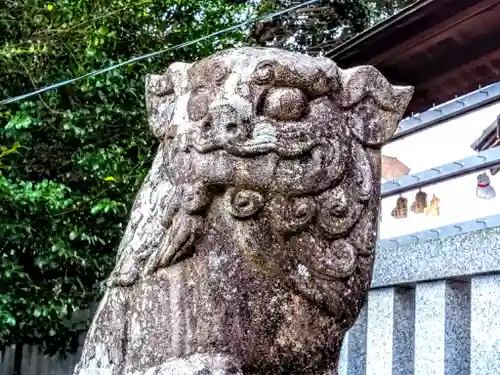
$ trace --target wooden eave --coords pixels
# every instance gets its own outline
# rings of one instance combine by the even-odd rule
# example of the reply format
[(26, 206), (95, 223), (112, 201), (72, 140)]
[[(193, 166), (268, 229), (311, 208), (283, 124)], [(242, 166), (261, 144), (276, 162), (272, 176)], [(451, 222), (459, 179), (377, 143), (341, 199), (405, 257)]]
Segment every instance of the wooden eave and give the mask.
[(495, 145), (500, 138), (499, 135), (499, 127), (498, 120), (495, 120), (489, 127), (484, 130), (482, 134), (471, 146), (472, 149), (477, 152), (485, 150), (495, 146)]
[(499, 80), (500, 68), (500, 0), (421, 0), (413, 4), (394, 16), (369, 29), (327, 53), (342, 69), (359, 65), (374, 65), (394, 84), (415, 86), (415, 93), (406, 114), (419, 113), (439, 104)]
[[(496, 147), (500, 145), (500, 115), (489, 127), (484, 130), (482, 134), (471, 146), (474, 151), (479, 152), (492, 148)], [(490, 168), (490, 172), (493, 176), (500, 171), (500, 167)]]

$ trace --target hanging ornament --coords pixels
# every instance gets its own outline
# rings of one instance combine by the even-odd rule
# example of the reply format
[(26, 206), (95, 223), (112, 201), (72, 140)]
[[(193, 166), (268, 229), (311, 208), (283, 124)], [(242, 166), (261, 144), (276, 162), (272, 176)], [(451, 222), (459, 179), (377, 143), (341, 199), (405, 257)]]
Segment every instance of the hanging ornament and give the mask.
[(429, 205), (425, 208), (425, 212), (427, 216), (440, 216), (440, 210), (439, 206), (440, 200), (434, 193), (433, 196), (431, 200)]
[(427, 206), (427, 195), (425, 192), (419, 191), (416, 195), (415, 200), (411, 206), (411, 211), (417, 214), (419, 214), (424, 213), (425, 209)]
[(477, 184), (476, 193), (477, 197), (485, 199), (491, 199), (495, 197), (496, 193), (494, 189), (490, 184), (490, 180), (487, 174), (486, 173), (482, 173), (477, 176)]
[(396, 158), (384, 155), (382, 155), (382, 176), (385, 180), (389, 180), (398, 178), (409, 174), (410, 168)]
[(392, 210), (391, 215), (392, 216), (397, 219), (406, 218), (407, 218), (408, 210), (407, 203), (407, 199), (402, 196), (401, 196), (397, 199), (396, 203), (396, 207)]

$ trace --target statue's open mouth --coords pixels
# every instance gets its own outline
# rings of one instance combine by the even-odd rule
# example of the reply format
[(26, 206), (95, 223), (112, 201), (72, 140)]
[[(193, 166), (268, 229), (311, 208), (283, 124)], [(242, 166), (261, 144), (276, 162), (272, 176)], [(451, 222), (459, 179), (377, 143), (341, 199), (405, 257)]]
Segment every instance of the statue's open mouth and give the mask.
[(232, 154), (240, 156), (247, 156), (270, 153), (274, 152), (283, 157), (291, 158), (299, 156), (309, 151), (317, 145), (317, 141), (303, 136), (302, 132), (289, 132), (285, 130), (280, 130), (271, 122), (264, 121), (256, 124), (253, 129), (250, 136), (241, 136), (241, 134), (237, 134), (233, 136), (224, 135), (217, 135), (207, 138), (196, 136), (191, 140), (192, 147), (201, 153), (207, 153), (218, 149), (222, 149)]

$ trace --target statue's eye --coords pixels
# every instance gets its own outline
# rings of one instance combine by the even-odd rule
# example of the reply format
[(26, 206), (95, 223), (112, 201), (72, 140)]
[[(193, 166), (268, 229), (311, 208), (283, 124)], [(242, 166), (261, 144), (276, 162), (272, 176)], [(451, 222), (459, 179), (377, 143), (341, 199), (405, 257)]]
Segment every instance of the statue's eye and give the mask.
[(265, 62), (260, 63), (256, 68), (253, 74), (253, 75), (255, 79), (258, 84), (269, 84), (273, 82), (275, 74), (274, 73), (274, 68), (272, 63), (270, 62), (265, 61)]
[(151, 82), (150, 87), (150, 91), (153, 95), (160, 96), (165, 96), (170, 95), (174, 93), (174, 88), (172, 80), (169, 74), (164, 76), (161, 76)]
[(191, 121), (198, 121), (204, 119), (208, 114), (209, 103), (210, 99), (209, 96), (206, 92), (200, 91), (202, 92), (193, 93), (189, 99), (188, 104), (188, 114)]
[(238, 190), (234, 189), (229, 191), (229, 205), (230, 213), (234, 216), (240, 218), (246, 218), (251, 216), (258, 212), (262, 208), (264, 204), (264, 200), (263, 196), (259, 193), (255, 191), (249, 190)]
[(262, 107), (262, 111), (265, 116), (278, 120), (285, 121), (296, 121), (301, 119), (307, 107), (307, 98), (301, 90), (296, 88), (271, 88), (265, 98)]
[(219, 85), (224, 82), (225, 79), (228, 73), (228, 71), (226, 67), (222, 66), (215, 66), (213, 71), (212, 74), (212, 78), (215, 83), (215, 84)]

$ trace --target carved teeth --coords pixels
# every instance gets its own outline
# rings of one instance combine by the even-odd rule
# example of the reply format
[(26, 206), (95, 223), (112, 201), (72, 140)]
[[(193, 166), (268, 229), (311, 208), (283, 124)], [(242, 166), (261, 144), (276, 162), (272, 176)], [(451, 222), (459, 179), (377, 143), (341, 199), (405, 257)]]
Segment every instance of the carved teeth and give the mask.
[(277, 138), (270, 135), (262, 134), (264, 135), (258, 135), (260, 136), (254, 138), (249, 141), (242, 144), (242, 147), (244, 147), (260, 145), (268, 144), (269, 146), (273, 146), (277, 143)]
[(246, 144), (267, 143), (277, 143), (277, 133), (276, 128), (272, 125), (268, 123), (259, 123), (255, 125), (252, 134), (252, 139)]
[(227, 143), (224, 148), (229, 152), (233, 152), (243, 154), (248, 154), (265, 153), (275, 151), (278, 143), (277, 132), (274, 126), (268, 123), (257, 123), (253, 129), (251, 138), (242, 142), (235, 141)]
[(258, 140), (259, 143), (264, 142), (277, 142), (277, 133), (276, 128), (272, 125), (268, 123), (259, 123), (255, 125), (252, 134), (252, 138), (254, 142), (251, 141), (247, 143), (254, 143)]

